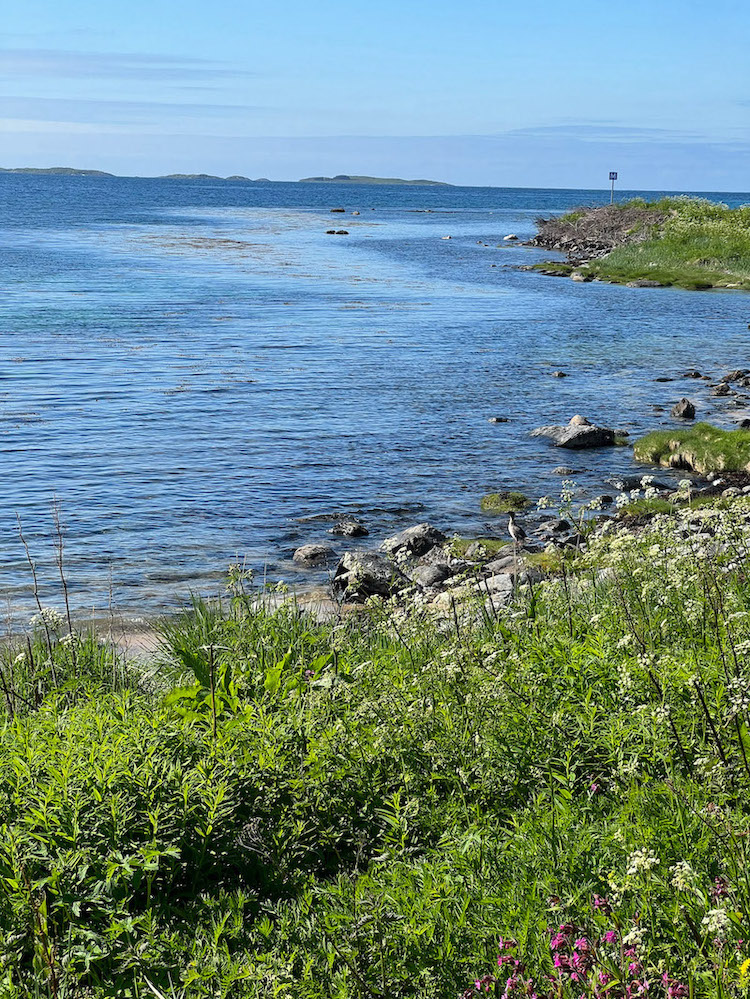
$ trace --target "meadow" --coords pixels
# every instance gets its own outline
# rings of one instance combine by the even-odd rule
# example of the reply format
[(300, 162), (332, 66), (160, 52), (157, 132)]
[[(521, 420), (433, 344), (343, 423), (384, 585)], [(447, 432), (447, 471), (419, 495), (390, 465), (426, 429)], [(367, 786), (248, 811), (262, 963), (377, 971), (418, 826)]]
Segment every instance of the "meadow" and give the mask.
[(373, 600), (358, 613), (317, 625), (289, 601), (280, 607), (261, 601), (240, 570), (232, 572), (224, 601), (201, 604), (162, 624), (162, 654), (150, 668), (126, 663), (105, 641), (69, 632), (65, 615), (42, 606), (26, 636), (6, 645), (1, 676), (0, 827), (0, 995), (11, 997), (289, 997), (293, 999), (480, 996), (529, 997), (744, 996), (750, 979), (748, 836), (750, 652), (750, 505), (740, 499), (655, 517), (636, 533), (611, 522), (584, 553), (562, 561), (558, 576), (520, 593), (508, 609), (492, 614), (481, 601), (441, 620)]
[[(653, 202), (638, 198), (619, 203), (611, 208), (573, 211), (554, 221), (564, 236), (567, 229), (583, 241), (592, 240), (597, 243), (597, 250), (607, 249), (606, 255), (597, 256), (576, 269), (584, 276), (617, 283), (645, 281), (694, 290), (718, 288), (750, 289), (750, 205), (731, 208), (724, 204), (694, 197), (667, 197)], [(618, 214), (625, 224), (618, 228)]]

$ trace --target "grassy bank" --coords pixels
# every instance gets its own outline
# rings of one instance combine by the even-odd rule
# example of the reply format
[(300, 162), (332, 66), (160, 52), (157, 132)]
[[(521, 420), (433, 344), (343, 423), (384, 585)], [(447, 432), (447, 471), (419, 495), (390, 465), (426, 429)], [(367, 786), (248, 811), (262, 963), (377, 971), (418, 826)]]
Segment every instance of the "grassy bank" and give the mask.
[(258, 609), (238, 590), (221, 607), (201, 605), (165, 627), (161, 668), (144, 679), (94, 639), (67, 639), (61, 619), (49, 614), (3, 661), (0, 772), (0, 995), (11, 996), (297, 997), (304, 999), (479, 996), (745, 996), (750, 965), (749, 795), (750, 609), (748, 506), (741, 499), (722, 510), (707, 508), (654, 520), (637, 535), (613, 527), (565, 567), (565, 575), (525, 592), (507, 612), (447, 623), (373, 604), (357, 617), (317, 626), (289, 606), (273, 612)]
[(680, 430), (653, 431), (634, 443), (634, 457), (639, 461), (692, 470), (702, 474), (713, 472), (750, 472), (750, 431), (742, 429), (727, 431), (704, 422), (699, 422), (693, 426)]
[[(694, 289), (725, 288), (750, 289), (750, 206), (731, 209), (725, 205), (691, 197), (679, 197), (647, 202), (637, 199), (604, 208), (582, 209), (550, 222), (549, 240), (538, 245), (556, 245), (565, 250), (567, 244), (575, 247), (579, 257), (588, 260), (575, 269), (585, 277), (621, 283), (643, 282)], [(540, 235), (544, 237), (544, 222)]]

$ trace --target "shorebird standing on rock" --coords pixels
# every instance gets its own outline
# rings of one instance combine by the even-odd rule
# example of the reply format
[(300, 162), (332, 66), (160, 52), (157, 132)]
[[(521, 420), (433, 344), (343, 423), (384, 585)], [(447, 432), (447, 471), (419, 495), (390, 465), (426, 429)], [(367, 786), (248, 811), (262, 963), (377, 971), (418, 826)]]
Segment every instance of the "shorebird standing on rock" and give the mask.
[(509, 512), (509, 518), (508, 531), (514, 542), (514, 546), (522, 546), (527, 536), (524, 530), (515, 520), (515, 516), (513, 512)]

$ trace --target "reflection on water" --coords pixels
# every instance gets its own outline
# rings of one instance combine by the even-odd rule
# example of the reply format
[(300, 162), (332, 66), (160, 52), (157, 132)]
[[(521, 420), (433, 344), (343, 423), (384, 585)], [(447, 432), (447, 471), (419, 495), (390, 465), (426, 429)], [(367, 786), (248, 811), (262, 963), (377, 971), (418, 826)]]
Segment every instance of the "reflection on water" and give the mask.
[[(564, 455), (527, 434), (537, 425), (568, 420), (576, 412), (635, 434), (670, 419), (652, 407), (672, 405), (687, 383), (653, 381), (695, 367), (714, 373), (747, 364), (747, 296), (580, 285), (516, 269), (550, 254), (501, 242), (508, 231), (527, 238), (539, 214), (607, 197), (606, 193), (445, 188), (386, 188), (229, 184), (4, 175), (0, 232), (4, 294), (0, 306), (0, 444), (4, 485), (0, 505), (0, 587), (13, 600), (26, 591), (27, 577), (15, 525), (17, 513), (43, 569), (52, 567), (51, 498), (59, 498), (68, 528), (68, 558), (77, 606), (105, 606), (110, 568), (118, 607), (158, 610), (194, 591), (217, 592), (227, 563), (239, 557), (274, 579), (295, 573), (288, 558), (298, 544), (323, 538), (334, 513), (357, 513), (377, 536), (428, 517), (449, 532), (488, 529), (477, 500), (486, 491), (514, 487), (538, 494), (560, 490), (555, 468), (565, 458), (582, 489), (600, 489), (608, 473), (634, 469), (629, 448)], [(704, 416), (713, 405), (701, 383), (689, 383)], [(331, 216), (328, 209), (340, 203), (362, 215)], [(326, 236), (333, 217), (349, 236)]]

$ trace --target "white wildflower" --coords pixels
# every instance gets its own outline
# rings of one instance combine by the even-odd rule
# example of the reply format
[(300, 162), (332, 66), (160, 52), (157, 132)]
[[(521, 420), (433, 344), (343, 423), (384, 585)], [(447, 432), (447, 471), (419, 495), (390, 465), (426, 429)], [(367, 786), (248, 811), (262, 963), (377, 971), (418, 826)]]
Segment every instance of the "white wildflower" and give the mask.
[(695, 873), (689, 863), (685, 861), (680, 861), (670, 867), (672, 885), (676, 890), (688, 891), (693, 888), (695, 879)]
[(646, 932), (645, 928), (639, 927), (632, 927), (630, 931), (622, 937), (622, 944), (626, 947), (633, 947), (638, 951), (642, 951), (644, 946), (644, 940), (646, 936)]
[(668, 722), (670, 715), (670, 709), (668, 705), (659, 705), (653, 709), (652, 716), (655, 722), (659, 724)]
[(659, 859), (649, 851), (645, 849), (638, 849), (632, 853), (628, 859), (627, 875), (632, 876), (637, 875), (642, 873), (647, 874), (655, 867), (659, 865)]
[(750, 681), (744, 678), (737, 677), (729, 681), (727, 688), (727, 694), (730, 705), (734, 713), (746, 712), (750, 707)]
[(622, 509), (630, 503), (630, 496), (626, 493), (619, 493), (615, 500), (615, 504), (618, 509)]
[(42, 607), (40, 612), (34, 615), (30, 620), (31, 627), (46, 627), (53, 631), (58, 631), (63, 625), (64, 621), (64, 617), (57, 609), (50, 607)]
[(718, 908), (709, 910), (702, 920), (702, 925), (708, 934), (720, 938), (724, 937), (730, 924), (730, 920), (728, 914), (725, 909)]

